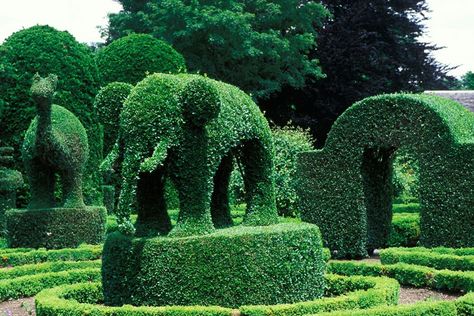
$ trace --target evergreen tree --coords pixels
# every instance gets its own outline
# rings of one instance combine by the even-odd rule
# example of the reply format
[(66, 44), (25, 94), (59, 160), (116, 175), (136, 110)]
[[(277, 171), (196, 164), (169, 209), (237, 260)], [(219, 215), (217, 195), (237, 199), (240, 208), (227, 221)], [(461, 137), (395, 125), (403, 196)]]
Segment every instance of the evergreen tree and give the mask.
[(461, 80), (463, 89), (470, 90), (474, 90), (474, 72), (469, 71), (464, 75), (463, 75)]

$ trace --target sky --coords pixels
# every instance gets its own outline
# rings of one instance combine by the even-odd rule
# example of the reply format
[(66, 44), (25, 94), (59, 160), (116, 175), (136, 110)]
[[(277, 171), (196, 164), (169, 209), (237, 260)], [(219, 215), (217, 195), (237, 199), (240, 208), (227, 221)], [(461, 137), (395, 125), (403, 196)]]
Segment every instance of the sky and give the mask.
[[(15, 31), (38, 24), (47, 24), (61, 30), (68, 30), (78, 41), (88, 43), (102, 41), (98, 27), (106, 25), (106, 15), (110, 12), (117, 12), (122, 8), (119, 4), (112, 0), (0, 0), (0, 43)], [(426, 23), (426, 34), (422, 39), (445, 48), (434, 53), (435, 58), (442, 63), (459, 67), (451, 72), (452, 75), (459, 77), (468, 71), (474, 71), (474, 0), (426, 0), (432, 12), (428, 14), (429, 19)]]

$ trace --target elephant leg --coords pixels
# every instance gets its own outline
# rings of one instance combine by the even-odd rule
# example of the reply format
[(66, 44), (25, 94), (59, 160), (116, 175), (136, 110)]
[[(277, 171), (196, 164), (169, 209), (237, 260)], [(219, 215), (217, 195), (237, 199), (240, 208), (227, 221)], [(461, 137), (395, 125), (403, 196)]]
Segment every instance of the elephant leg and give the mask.
[(207, 132), (203, 129), (193, 129), (184, 133), (184, 139), (181, 146), (181, 155), (173, 160), (173, 166), (172, 171), (177, 171), (170, 174), (176, 174), (174, 183), (177, 187), (180, 201), (180, 210), (177, 223), (169, 235), (178, 237), (211, 233), (215, 229), (212, 220), (210, 212), (210, 188), (212, 181), (212, 175), (207, 164)]
[(167, 234), (171, 229), (171, 221), (167, 211), (166, 202), (164, 196), (164, 178), (162, 170), (149, 173), (141, 173), (138, 181), (137, 190), (137, 209), (138, 215), (136, 225), (136, 236), (150, 236), (163, 234)]
[(223, 158), (216, 173), (214, 177), (214, 186), (212, 195), (211, 200), (211, 214), (213, 223), (216, 228), (228, 227), (233, 225), (233, 222), (231, 216), (229, 204), (229, 183), (233, 165), (232, 160), (232, 156), (229, 154)]
[(63, 194), (63, 207), (68, 208), (84, 208), (85, 206), (83, 199), (82, 190), (82, 173), (76, 170), (76, 171), (71, 170), (61, 171), (61, 175)]
[(54, 195), (55, 185), (55, 175), (53, 170), (40, 162), (35, 160), (32, 160), (24, 164), (28, 167), (26, 171), (27, 172), (31, 191), (31, 197), (30, 201), (28, 205), (28, 209), (34, 209), (51, 208), (55, 207), (55, 199)]
[(122, 184), (117, 211), (116, 210), (117, 221), (119, 225), (119, 229), (122, 233), (131, 234), (135, 231), (130, 219), (130, 215), (134, 207), (136, 207), (136, 192), (141, 159), (134, 151), (129, 154), (125, 155), (125, 158), (123, 162), (122, 173)]
[(245, 143), (241, 149), (241, 159), (244, 169), (244, 173), (243, 177), (246, 190), (246, 197), (247, 209), (243, 224), (251, 226), (270, 225), (278, 222), (277, 210), (276, 210), (274, 186), (273, 171), (274, 169), (272, 155), (266, 147), (258, 140), (253, 140)]

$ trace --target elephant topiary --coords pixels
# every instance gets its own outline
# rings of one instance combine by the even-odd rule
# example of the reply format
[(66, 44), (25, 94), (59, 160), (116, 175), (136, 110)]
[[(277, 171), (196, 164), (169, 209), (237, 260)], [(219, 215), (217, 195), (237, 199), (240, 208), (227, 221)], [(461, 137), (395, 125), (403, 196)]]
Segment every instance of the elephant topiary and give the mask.
[(129, 214), (136, 209), (138, 213), (137, 224), (137, 235), (148, 235), (152, 233), (167, 234), (171, 229), (171, 222), (166, 210), (164, 195), (164, 181), (167, 177), (173, 182), (179, 194), (180, 210), (177, 224), (171, 232), (171, 236), (185, 236), (210, 233), (216, 228), (232, 225), (228, 200), (228, 184), (234, 158), (243, 166), (247, 208), (244, 225), (268, 225), (278, 222), (275, 204), (273, 172), (273, 148), (271, 132), (266, 120), (252, 99), (236, 87), (198, 75), (182, 74), (178, 75), (154, 74), (147, 77), (133, 88), (124, 105), (121, 117), (118, 141), (102, 166), (105, 170), (112, 169), (120, 161), (123, 180), (117, 213), (120, 230), (124, 233), (133, 233), (133, 228), (129, 220)]
[(58, 80), (55, 74), (42, 79), (37, 73), (33, 79), (31, 90), (32, 97), (36, 104), (38, 114), (31, 124), (25, 136), (22, 151), (23, 160), (31, 188), (31, 199), (27, 209), (51, 208), (55, 206), (55, 197), (54, 197), (56, 173), (60, 175), (62, 181), (63, 199), (63, 206), (69, 208), (85, 207), (82, 194), (82, 176), (89, 152), (87, 134), (84, 127), (76, 116), (62, 106), (51, 104)]

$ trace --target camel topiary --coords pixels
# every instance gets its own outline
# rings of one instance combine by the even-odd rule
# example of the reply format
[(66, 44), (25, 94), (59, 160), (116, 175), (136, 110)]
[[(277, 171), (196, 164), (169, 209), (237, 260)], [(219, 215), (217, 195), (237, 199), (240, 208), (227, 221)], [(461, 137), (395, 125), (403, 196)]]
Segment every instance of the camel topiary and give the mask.
[[(31, 95), (36, 104), (37, 114), (26, 133), (22, 150), (22, 156), (31, 190), (31, 199), (27, 210), (9, 210), (6, 215), (7, 239), (10, 247), (41, 247), (52, 248), (75, 247), (82, 243), (100, 243), (103, 239), (105, 231), (106, 210), (102, 207), (86, 207), (83, 200), (82, 185), (83, 172), (88, 158), (89, 150), (87, 134), (85, 129), (77, 117), (62, 106), (52, 104), (53, 97), (58, 79), (56, 75), (50, 75), (44, 79), (35, 74), (31, 88)], [(57, 175), (61, 180), (61, 189), (62, 195), (60, 203), (56, 203), (55, 193)]]
[(36, 105), (38, 115), (31, 124), (26, 134), (22, 150), (27, 175), (31, 186), (32, 195), (28, 209), (49, 208), (55, 206), (54, 196), (55, 180), (55, 174), (59, 173), (62, 181), (63, 199), (63, 206), (69, 208), (84, 207), (82, 192), (82, 175), (89, 153), (89, 149), (86, 131), (76, 116), (62, 106), (51, 105), (57, 82), (57, 76), (51, 74), (46, 78), (34, 75), (31, 93)]

